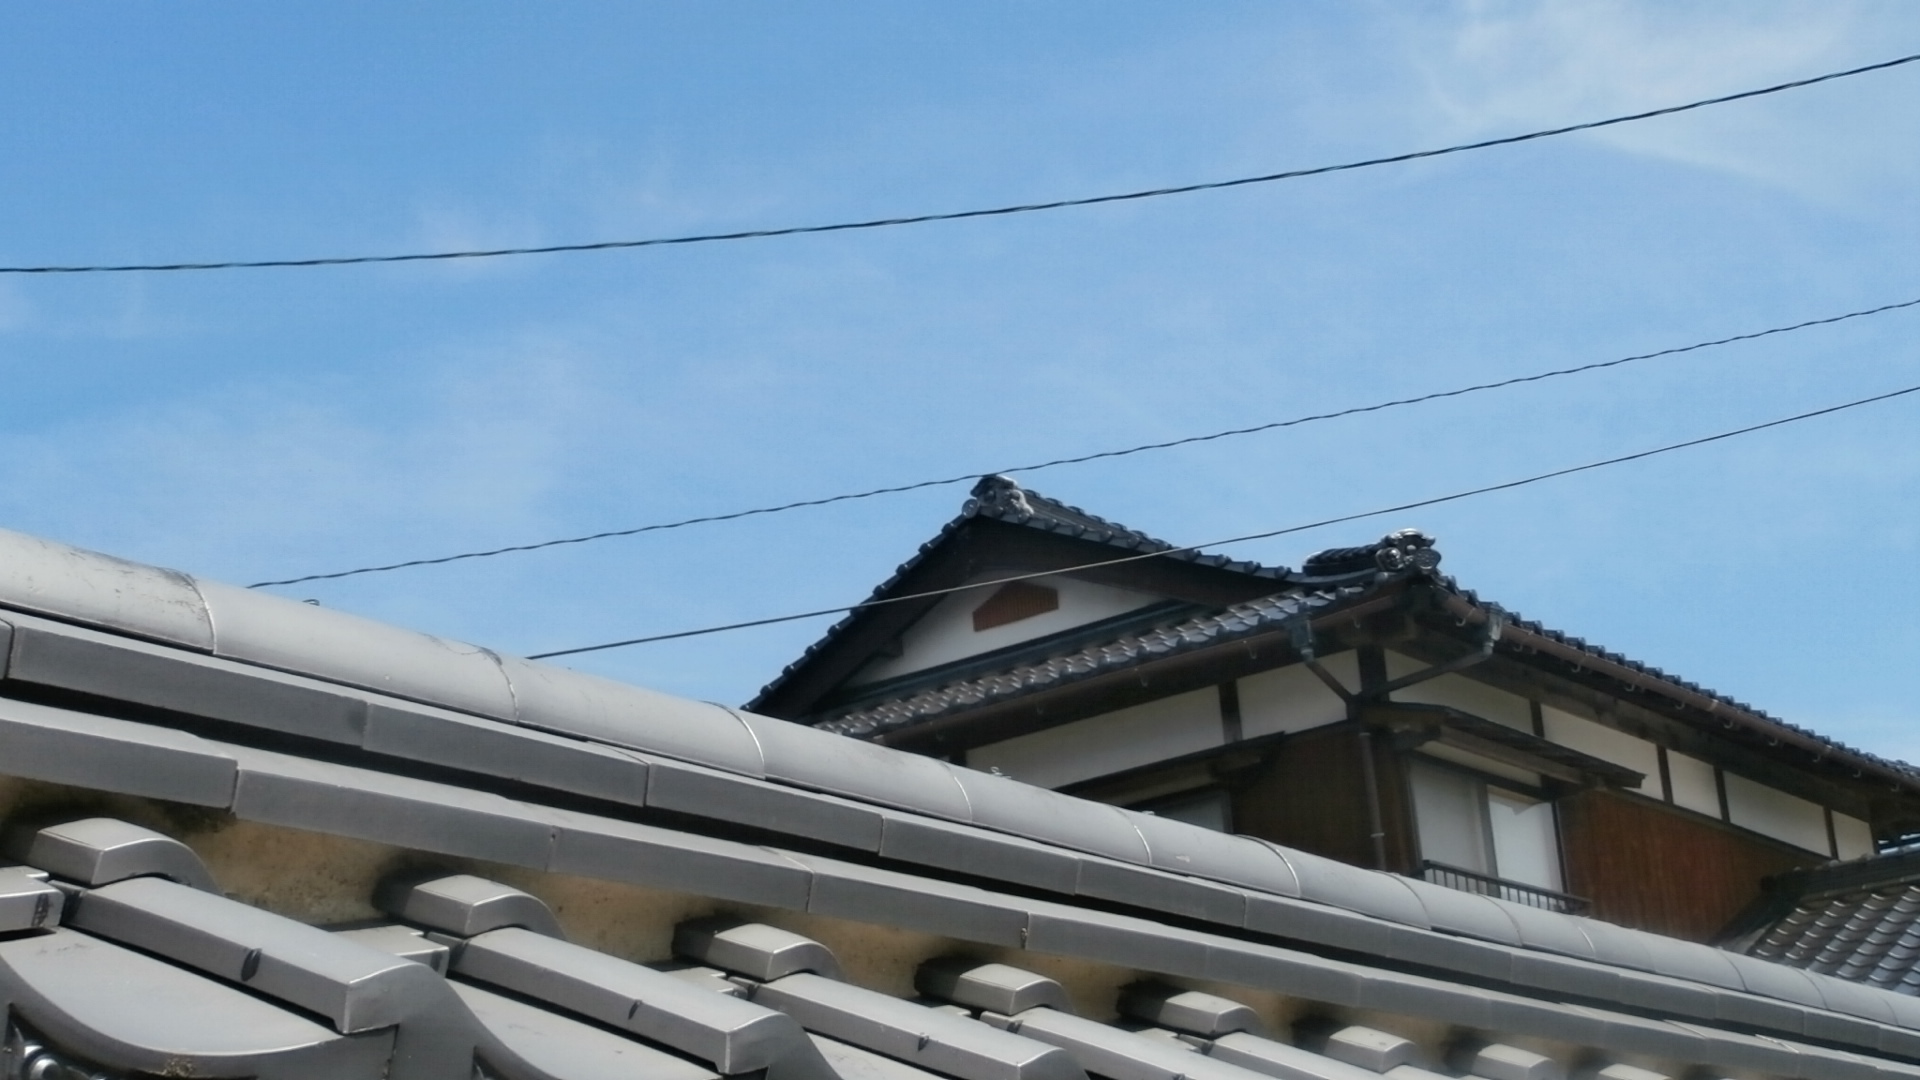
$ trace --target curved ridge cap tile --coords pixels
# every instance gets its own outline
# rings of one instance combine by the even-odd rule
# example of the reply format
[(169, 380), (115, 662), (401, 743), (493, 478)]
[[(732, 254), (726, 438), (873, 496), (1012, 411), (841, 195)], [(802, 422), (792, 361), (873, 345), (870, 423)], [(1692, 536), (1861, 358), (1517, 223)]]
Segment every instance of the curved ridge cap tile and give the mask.
[(213, 623), (215, 655), (510, 722), (515, 719), (513, 697), (497, 657), (480, 647), (402, 629), (370, 619), (215, 582), (199, 582)]
[(0, 606), (208, 652), (214, 650), (214, 635), (203, 595), (192, 578), (179, 572), (137, 563), (0, 528)]
[(1512, 919), (1520, 934), (1522, 944), (1528, 948), (1593, 960), (1599, 958), (1595, 946), (1571, 916), (1492, 897), (1488, 901), (1497, 906)]
[(767, 779), (897, 808), (917, 811), (947, 820), (970, 823), (972, 815), (968, 797), (946, 762), (750, 713), (737, 714), (760, 745)]
[(1661, 938), (1659, 948), (1652, 950), (1653, 969), (1658, 974), (1738, 991), (1745, 991), (1746, 985), (1728, 958), (1731, 954), (1709, 946), (1679, 939)]
[(950, 771), (969, 799), (974, 825), (1004, 833), (1145, 866), (1149, 860), (1148, 846), (1120, 808), (1063, 794), (1010, 778), (956, 766)]
[(1881, 999), (1895, 1016), (1894, 1025), (1906, 1029), (1920, 1029), (1920, 999), (1910, 994), (1893, 989), (1889, 986), (1882, 985), (1878, 987), (1884, 995)]
[(1266, 841), (1256, 841), (1271, 848), (1288, 864), (1299, 884), (1301, 898), (1385, 919), (1394, 923), (1432, 929), (1419, 899), (1399, 876), (1357, 867)]
[(1818, 1009), (1828, 1009), (1826, 1000), (1810, 977), (1800, 969), (1731, 952), (1725, 952), (1727, 958), (1748, 992), (1759, 996), (1782, 1000)]
[(1657, 973), (1653, 955), (1653, 948), (1668, 939), (1591, 917), (1573, 915), (1575, 922), (1593, 945), (1597, 959), (1613, 965), (1650, 973)]
[(99, 817), (69, 821), (30, 832), (7, 832), (3, 847), (7, 854), (35, 868), (91, 888), (141, 876), (159, 876), (214, 895), (224, 895), (199, 855), (179, 840), (145, 827), (112, 818)]
[(307, 1056), (314, 1048), (352, 1044), (323, 1022), (185, 969), (103, 940), (62, 928), (32, 938), (15, 938), (0, 945), (0, 988), (59, 1048), (74, 1047), (112, 1067), (161, 1074), (170, 1062), (189, 1055), (198, 1062), (218, 1061), (242, 1075), (267, 1062)]
[(1506, 911), (1486, 897), (1412, 878), (1404, 878), (1401, 882), (1421, 902), (1432, 930), (1509, 945), (1522, 945), (1523, 939), (1520, 930)]
[(1235, 835), (1135, 811), (1123, 812), (1146, 842), (1152, 867), (1213, 881), (1248, 887), (1287, 897), (1301, 897), (1301, 883), (1293, 868), (1273, 846), (1252, 838)]
[(722, 706), (678, 697), (565, 668), (504, 655), (499, 662), (518, 709), (516, 720), (525, 727), (597, 741), (758, 778), (766, 775), (760, 745), (739, 714)]
[(1887, 999), (1889, 992), (1879, 987), (1813, 971), (1802, 971), (1825, 1001), (1825, 1007), (1832, 1011), (1893, 1026), (1904, 1026)]

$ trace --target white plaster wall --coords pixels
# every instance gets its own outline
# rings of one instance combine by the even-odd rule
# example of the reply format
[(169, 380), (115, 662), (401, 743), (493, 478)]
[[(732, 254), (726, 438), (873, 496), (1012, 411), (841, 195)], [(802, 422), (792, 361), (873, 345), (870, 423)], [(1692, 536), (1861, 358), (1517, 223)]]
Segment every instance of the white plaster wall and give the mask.
[[(850, 680), (850, 685), (861, 685), (931, 668), (1133, 611), (1159, 601), (1160, 597), (1056, 575), (1030, 579), (1030, 583), (1058, 589), (1061, 606), (1053, 611), (982, 631), (974, 631), (970, 614), (996, 591), (991, 585), (948, 596), (901, 635), (902, 655), (870, 662)], [(990, 574), (974, 580), (992, 581)]]
[[(1346, 704), (1303, 664), (1294, 664), (1245, 677), (1237, 681), (1243, 737), (1249, 738), (1285, 732), (1291, 733), (1342, 721), (1346, 718)], [(1323, 667), (1350, 690), (1359, 687), (1357, 658), (1355, 652), (1348, 651), (1322, 658)]]
[(1725, 773), (1724, 780), (1726, 789), (1729, 819), (1734, 824), (1813, 852), (1827, 854), (1829, 849), (1824, 810), (1819, 805), (1731, 773)]
[(1717, 819), (1722, 817), (1714, 767), (1706, 762), (1669, 750), (1667, 756), (1669, 774), (1672, 786), (1671, 799), (1675, 805)]
[[(1447, 674), (1392, 693), (1392, 701), (1447, 706), (1532, 734), (1531, 705), (1526, 698), (1501, 690), (1459, 674)], [(1385, 655), (1388, 679), (1395, 679), (1424, 670), (1432, 665), (1411, 657), (1389, 651)]]
[(1639, 771), (1646, 776), (1638, 791), (1651, 797), (1665, 799), (1665, 792), (1661, 784), (1657, 747), (1652, 743), (1550, 706), (1542, 706), (1544, 735), (1549, 741), (1609, 762)]
[(1837, 857), (1841, 859), (1859, 858), (1873, 854), (1875, 850), (1871, 828), (1868, 822), (1836, 812), (1833, 816), (1834, 831), (1838, 849)]
[(983, 771), (996, 768), (1015, 779), (1051, 789), (1223, 745), (1224, 739), (1217, 687), (1207, 687), (969, 750), (965, 765)]

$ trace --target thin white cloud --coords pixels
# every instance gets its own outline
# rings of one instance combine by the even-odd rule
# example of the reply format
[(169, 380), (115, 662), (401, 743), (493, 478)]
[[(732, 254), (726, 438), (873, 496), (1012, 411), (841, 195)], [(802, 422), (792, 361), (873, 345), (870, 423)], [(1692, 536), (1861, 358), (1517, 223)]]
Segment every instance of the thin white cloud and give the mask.
[[(604, 425), (606, 408), (586, 389), (588, 361), (562, 342), (523, 342), (444, 364), (403, 391), (422, 400), (398, 423), (392, 415), (363, 416), (281, 384), (214, 395), (149, 402), (47, 430), (11, 433), (0, 440), (0, 450), (13, 463), (1, 512), (11, 527), (53, 532), (72, 542), (228, 577), (281, 569), (298, 553), (368, 550), (367, 538), (442, 537), (515, 526), (541, 528), (544, 502), (564, 476), (578, 441)], [(40, 507), (60, 508), (54, 520), (38, 525)]]
[[(1432, 118), (1464, 137), (1502, 133), (1652, 108), (1792, 79), (1886, 57), (1895, 51), (1892, 12), (1848, 4), (1687, 5), (1599, 0), (1538, 5), (1480, 0), (1453, 9), (1447, 16), (1402, 24), (1400, 42), (1423, 81)], [(1620, 126), (1588, 136), (1618, 150), (1731, 174), (1825, 204), (1846, 205), (1907, 184), (1920, 173), (1920, 152), (1912, 135), (1920, 120), (1912, 88), (1920, 73), (1899, 70), (1756, 102), (1723, 106), (1687, 116)]]
[(32, 324), (35, 315), (33, 307), (17, 286), (10, 282), (0, 282), (0, 333), (10, 333), (27, 328)]

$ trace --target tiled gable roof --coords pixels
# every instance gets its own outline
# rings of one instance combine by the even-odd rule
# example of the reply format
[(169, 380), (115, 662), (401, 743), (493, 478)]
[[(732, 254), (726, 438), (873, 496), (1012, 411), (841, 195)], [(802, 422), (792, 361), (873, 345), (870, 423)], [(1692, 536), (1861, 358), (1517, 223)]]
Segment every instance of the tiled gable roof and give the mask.
[(1769, 882), (1767, 895), (1735, 930), (1731, 945), (1761, 959), (1920, 997), (1920, 851), (1904, 850), (1855, 859), (1782, 875)]
[[(1441, 559), (1430, 538), (1406, 529), (1371, 544), (1325, 550), (1308, 557), (1298, 571), (1184, 551), (1175, 557), (1271, 580), (1278, 586), (1270, 595), (1200, 613), (1188, 612), (1160, 627), (1116, 633), (1112, 638), (1053, 652), (1044, 639), (1008, 657), (1003, 667), (982, 673), (972, 664), (964, 676), (941, 681), (938, 669), (884, 700), (864, 699), (810, 719), (830, 731), (870, 738), (976, 707), (1009, 701), (1182, 652), (1196, 651), (1273, 627), (1304, 611), (1353, 600), (1389, 581), (1420, 578), (1478, 611), (1494, 606), (1434, 569)], [(1875, 755), (1771, 715), (1741, 701), (1564, 632), (1502, 610), (1514, 636), (1556, 653), (1569, 666), (1609, 675), (1633, 689), (1648, 689), (1718, 722), (1750, 728), (1772, 742), (1797, 745), (1815, 759), (1830, 756), (1883, 775), (1904, 785), (1920, 785), (1920, 770), (1908, 763)], [(984, 517), (1087, 538), (1133, 551), (1169, 550), (1174, 545), (1024, 489), (1005, 477), (984, 478), (959, 515), (872, 594), (876, 599), (888, 594), (917, 561), (970, 519)], [(830, 644), (855, 618), (850, 615), (783, 672), (783, 678)], [(756, 700), (764, 699), (780, 682), (776, 679)]]
[(1229, 606), (1220, 611), (1129, 634), (1066, 654), (1014, 666), (1001, 672), (929, 688), (885, 702), (851, 708), (829, 716), (813, 725), (845, 736), (870, 737), (971, 708), (1067, 684), (1148, 661), (1197, 650), (1281, 626), (1364, 592), (1359, 586), (1340, 590), (1297, 590)]
[[(986, 476), (976, 483), (959, 514), (870, 592), (865, 604), (890, 597), (910, 573), (921, 566), (928, 556), (972, 521), (992, 520), (1116, 548), (1116, 554), (1166, 552), (1168, 558), (1259, 578), (1286, 580), (1289, 570), (1190, 550), (1174, 551), (1175, 545), (1024, 488), (1005, 476)], [(834, 645), (865, 613), (856, 609), (832, 625), (756, 694), (745, 708), (757, 708), (779, 689), (786, 680)]]

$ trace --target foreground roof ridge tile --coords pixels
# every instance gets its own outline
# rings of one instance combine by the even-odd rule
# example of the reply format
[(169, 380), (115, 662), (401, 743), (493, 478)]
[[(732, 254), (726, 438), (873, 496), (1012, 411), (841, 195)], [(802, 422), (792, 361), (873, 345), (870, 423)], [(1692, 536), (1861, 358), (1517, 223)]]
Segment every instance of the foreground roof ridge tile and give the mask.
[[(124, 638), (160, 657), (236, 671), (278, 670), (373, 695), (432, 702), (436, 688), (447, 691), (455, 709), (493, 721), (512, 737), (533, 738), (525, 724), (599, 744), (710, 764), (741, 781), (833, 792), (882, 807), (949, 818), (961, 835), (1004, 836), (1007, 826), (977, 824), (990, 809), (981, 798), (1016, 798), (1036, 803), (1028, 827), (1031, 840), (1079, 851), (1051, 809), (1096, 808), (1154, 840), (1137, 866), (1100, 856), (1095, 860), (1142, 883), (1301, 904), (1257, 885), (1222, 886), (1242, 878), (1235, 846), (1261, 843), (1127, 812), (779, 721), (679, 699), (257, 593), (250, 593), (16, 534), (0, 531), (0, 609), (26, 610), (66, 624), (96, 626), (107, 641)], [(282, 753), (232, 748), (162, 727), (0, 699), (7, 713), (0, 737), (48, 739), (8, 758), (11, 772), (40, 761), (56, 772), (88, 765), (70, 747), (118, 740), (128, 748), (153, 740), (171, 756), (140, 755), (152, 764), (115, 782), (165, 786), (174, 761), (201, 771), (179, 775), (185, 802), (268, 811), (287, 802), (275, 792), (325, 788), (324, 777), (345, 767)], [(504, 842), (535, 862), (553, 829), (573, 812), (541, 810), (524, 819), (511, 802), (489, 792), (376, 773), (408, 789), (425, 785), (448, 794), (443, 813), (493, 822)], [(1312, 870), (1336, 885), (1306, 904), (1341, 910), (1346, 889), (1407, 884), (1398, 878), (1267, 845), (1279, 852), (1294, 877)], [(960, 782), (956, 813), (926, 802), (926, 785), (909, 777), (875, 790), (873, 764), (882, 762)], [(504, 717), (485, 693), (473, 701), (462, 681), (492, 671), (505, 681), (510, 670), (532, 696), (515, 695)], [(1617, 932), (1674, 949), (1714, 950), (1624, 929)], [(691, 834), (674, 841), (690, 854), (713, 842)], [(408, 822), (414, 836), (432, 837), (434, 822)], [(1430, 933), (1423, 916), (1414, 916), (1408, 932)], [(499, 859), (501, 851), (468, 849), (464, 854)], [(243, 605), (236, 620), (221, 613), (228, 604)], [(721, 740), (718, 751), (696, 741), (709, 735)], [(805, 866), (812, 857), (786, 856), (788, 865)], [(741, 757), (727, 746), (754, 747), (753, 756)], [(292, 642), (313, 650), (305, 663)], [(151, 787), (128, 793), (168, 797)], [(20, 617), (13, 634), (33, 621)]]

